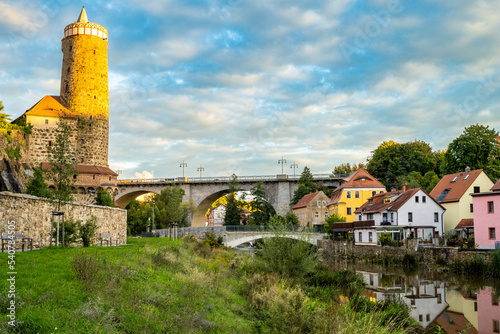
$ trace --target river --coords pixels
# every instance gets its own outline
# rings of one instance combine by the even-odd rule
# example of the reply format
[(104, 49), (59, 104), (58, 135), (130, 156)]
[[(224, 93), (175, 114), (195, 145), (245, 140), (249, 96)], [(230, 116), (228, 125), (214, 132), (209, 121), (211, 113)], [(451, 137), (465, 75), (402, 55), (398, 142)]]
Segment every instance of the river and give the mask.
[(499, 304), (500, 290), (500, 281), (491, 279), (466, 278), (432, 272), (412, 271), (405, 271), (400, 268), (380, 266), (366, 264), (358, 265), (342, 263), (330, 264), (334, 270), (345, 269), (353, 269), (363, 276), (366, 286), (364, 295), (373, 301), (377, 301), (394, 298), (400, 299), (411, 308), (411, 316), (419, 322), (423, 333), (465, 333), (472, 334), (476, 333), (487, 334), (500, 333), (500, 308)]

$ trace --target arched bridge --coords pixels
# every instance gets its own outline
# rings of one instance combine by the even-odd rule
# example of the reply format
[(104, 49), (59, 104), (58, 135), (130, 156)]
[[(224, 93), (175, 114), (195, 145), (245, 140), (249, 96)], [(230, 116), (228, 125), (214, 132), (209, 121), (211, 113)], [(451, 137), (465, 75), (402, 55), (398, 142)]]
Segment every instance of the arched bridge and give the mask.
[[(204, 226), (204, 216), (207, 211), (216, 200), (229, 192), (229, 183), (232, 177), (212, 177), (204, 178), (146, 179), (120, 180), (118, 183), (118, 193), (114, 199), (117, 204), (123, 208), (131, 201), (141, 195), (149, 193), (159, 193), (168, 186), (173, 186), (180, 185), (185, 193), (183, 201), (189, 202), (191, 201), (197, 206), (197, 210), (194, 214), (191, 220), (192, 226), (197, 227)], [(299, 176), (277, 175), (271, 176), (238, 176), (238, 180), (239, 188), (244, 191), (248, 191), (260, 181), (262, 181), (266, 192), (268, 202), (272, 205), (278, 214), (285, 215), (290, 209), (290, 202), (296, 189), (297, 189)], [(318, 182), (322, 182), (325, 187), (336, 188), (340, 182), (347, 175), (319, 174), (313, 174), (314, 180)]]
[[(205, 227), (195, 227), (177, 228), (177, 235), (180, 237), (191, 234), (200, 238), (203, 238), (206, 232), (211, 232), (223, 238), (225, 246), (232, 247), (236, 247), (239, 245), (259, 239), (279, 236), (277, 237), (289, 238), (307, 242), (317, 247), (317, 241), (325, 238), (326, 234), (303, 230), (303, 227), (290, 227), (279, 233), (275, 233), (269, 227), (261, 226), (242, 225), (240, 226), (227, 226)], [(167, 229), (162, 229), (160, 230), (155, 230), (153, 233), (158, 236), (168, 236), (173, 234)]]

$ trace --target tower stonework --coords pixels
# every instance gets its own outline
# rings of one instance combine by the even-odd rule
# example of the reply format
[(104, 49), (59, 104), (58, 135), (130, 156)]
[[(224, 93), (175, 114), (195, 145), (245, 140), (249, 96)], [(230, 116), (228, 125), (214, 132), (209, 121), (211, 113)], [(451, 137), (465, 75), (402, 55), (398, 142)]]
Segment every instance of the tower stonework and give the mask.
[(62, 65), (60, 95), (62, 101), (68, 109), (78, 117), (78, 127), (75, 154), (77, 164), (108, 166), (109, 107), (108, 70), (107, 50), (108, 42), (108, 31), (100, 25), (88, 22), (84, 7), (77, 21), (65, 27), (62, 42), (63, 61)]

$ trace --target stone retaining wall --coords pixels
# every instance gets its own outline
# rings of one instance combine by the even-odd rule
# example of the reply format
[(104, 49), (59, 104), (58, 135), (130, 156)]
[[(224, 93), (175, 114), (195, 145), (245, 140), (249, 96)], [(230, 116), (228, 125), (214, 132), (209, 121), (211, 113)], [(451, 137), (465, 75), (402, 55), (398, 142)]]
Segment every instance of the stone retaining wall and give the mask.
[(384, 257), (393, 259), (398, 262), (402, 261), (406, 254), (413, 254), (418, 256), (424, 265), (448, 265), (458, 260), (462, 261), (471, 260), (477, 257), (481, 258), (485, 263), (489, 263), (492, 258), (492, 253), (487, 251), (460, 251), (459, 247), (417, 246), (416, 240), (405, 240), (405, 244), (401, 247), (394, 247), (371, 245), (356, 245), (351, 241), (318, 240), (318, 250), (322, 259), (326, 261), (351, 259), (358, 260), (377, 261)]
[[(48, 200), (24, 194), (16, 194), (8, 192), (0, 192), (0, 232), (7, 232), (7, 222), (11, 221), (15, 221), (15, 232), (21, 232), (27, 237), (33, 238), (33, 247), (47, 247), (50, 243), (50, 238), (52, 211), (55, 211), (55, 206)], [(127, 211), (122, 209), (90, 205), (69, 204), (62, 207), (61, 211), (65, 213), (65, 219), (72, 217), (79, 220), (86, 221), (94, 215), (98, 218), (98, 224), (99, 228), (96, 234), (103, 233), (111, 233), (112, 240), (118, 240), (118, 244), (126, 244), (127, 230)]]

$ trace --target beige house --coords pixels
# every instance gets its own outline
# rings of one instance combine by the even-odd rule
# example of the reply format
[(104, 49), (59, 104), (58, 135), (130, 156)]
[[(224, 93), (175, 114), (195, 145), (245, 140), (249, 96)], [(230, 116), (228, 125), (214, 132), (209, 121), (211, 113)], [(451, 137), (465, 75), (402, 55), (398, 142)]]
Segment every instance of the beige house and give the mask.
[[(445, 175), (429, 194), (446, 209), (444, 216), (444, 228), (445, 232), (459, 228), (463, 228), (465, 222), (472, 220), (474, 211), (473, 204), (472, 193), (479, 193), (488, 191), (493, 187), (494, 183), (488, 175), (483, 169), (475, 170), (471, 171), (467, 169), (463, 172)], [(472, 233), (472, 223), (470, 227), (468, 234)]]
[(300, 222), (300, 225), (303, 226), (313, 227), (313, 225), (320, 225), (325, 223), (325, 219), (328, 215), (327, 205), (330, 199), (321, 191), (316, 191), (315, 193), (311, 193), (303, 197), (292, 207), (292, 211), (296, 214)]

